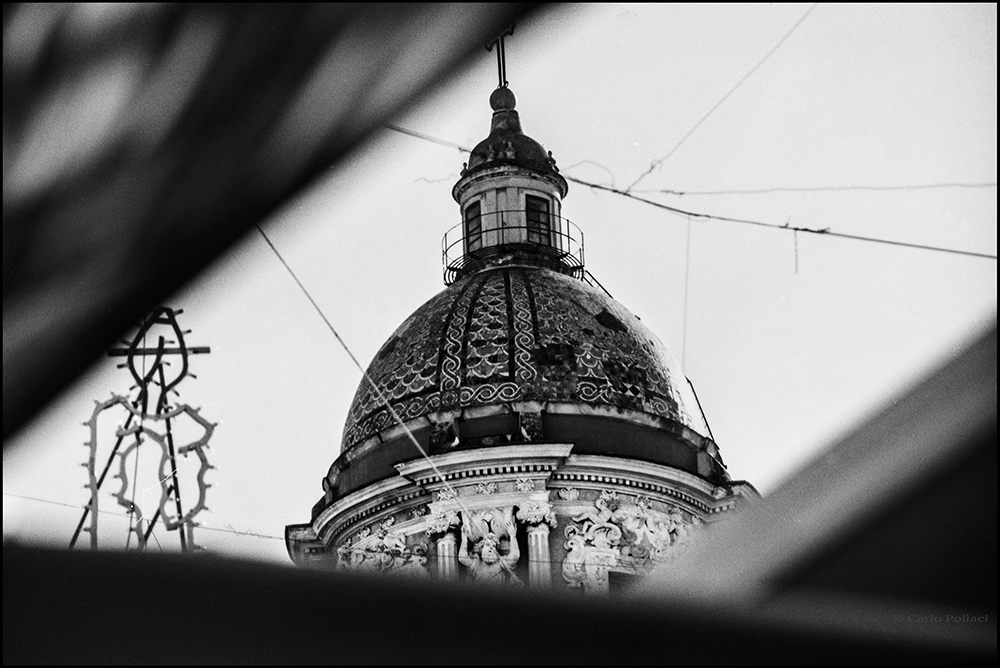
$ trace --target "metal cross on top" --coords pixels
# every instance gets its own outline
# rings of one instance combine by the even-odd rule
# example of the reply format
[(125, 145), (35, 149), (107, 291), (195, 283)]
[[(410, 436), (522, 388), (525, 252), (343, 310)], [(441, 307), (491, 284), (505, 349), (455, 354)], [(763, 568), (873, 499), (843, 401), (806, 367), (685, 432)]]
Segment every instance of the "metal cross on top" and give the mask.
[(514, 27), (513, 23), (509, 28), (494, 40), (485, 46), (487, 51), (492, 51), (495, 45), (497, 49), (498, 74), (499, 82), (498, 88), (505, 88), (509, 85), (506, 76), (505, 52), (504, 37), (511, 36), (514, 34)]
[[(119, 369), (127, 366), (140, 391), (138, 400), (141, 404), (143, 413), (148, 413), (148, 396), (150, 383), (160, 386), (160, 394), (153, 412), (158, 415), (165, 410), (168, 400), (168, 393), (173, 390), (176, 394), (176, 386), (187, 376), (195, 377), (189, 370), (188, 355), (210, 353), (210, 348), (203, 346), (190, 347), (186, 346), (183, 335), (191, 332), (181, 330), (176, 318), (184, 310), (159, 306), (144, 322), (127, 348), (112, 348), (108, 350), (109, 357), (128, 357), (127, 362), (119, 365)], [(173, 346), (166, 346), (167, 340), (162, 336), (158, 336), (158, 345), (154, 347), (145, 347), (146, 336), (155, 325), (164, 325), (173, 332), (174, 339), (169, 341)], [(180, 370), (168, 383), (164, 367), (168, 362), (163, 358), (169, 355), (180, 355)], [(144, 360), (149, 356), (153, 357), (152, 363), (148, 365), (143, 361), (141, 374), (137, 367), (137, 357)]]
[[(109, 349), (108, 356), (128, 358), (118, 368), (128, 368), (135, 383), (130, 390), (138, 390), (134, 396), (112, 395), (111, 399), (97, 403), (90, 420), (83, 424), (90, 429), (90, 437), (86, 443), (90, 450), (87, 466), (91, 496), (70, 543), (72, 549), (82, 530), (89, 531), (92, 549), (97, 547), (98, 493), (117, 457), (120, 487), (114, 496), (130, 517), (129, 543), (134, 532), (139, 550), (144, 549), (158, 521), (168, 530), (178, 530), (182, 552), (199, 549), (194, 543), (195, 516), (205, 507), (206, 484), (203, 477), (210, 468), (205, 450), (216, 425), (201, 417), (200, 410), (185, 404), (171, 404), (168, 394), (178, 394), (177, 385), (187, 377), (196, 377), (189, 370), (189, 355), (210, 353), (208, 346), (188, 347), (183, 337), (191, 330), (182, 330), (176, 319), (182, 310), (160, 307), (146, 318), (127, 346)], [(114, 430), (115, 442), (100, 473), (98, 463), (99, 436), (98, 419), (107, 411), (116, 411), (127, 419)], [(197, 468), (188, 484), (194, 488), (198, 498), (186, 510), (182, 507), (179, 468), (179, 456), (194, 463)], [(146, 454), (152, 446), (154, 458), (143, 456), (144, 468), (139, 467), (139, 449), (144, 444)], [(151, 403), (150, 392), (157, 387), (160, 395)], [(157, 341), (155, 346), (146, 346), (148, 338)], [(141, 469), (145, 473), (141, 483), (138, 476)], [(154, 498), (151, 503), (145, 497), (151, 493)], [(91, 526), (83, 528), (89, 516)]]

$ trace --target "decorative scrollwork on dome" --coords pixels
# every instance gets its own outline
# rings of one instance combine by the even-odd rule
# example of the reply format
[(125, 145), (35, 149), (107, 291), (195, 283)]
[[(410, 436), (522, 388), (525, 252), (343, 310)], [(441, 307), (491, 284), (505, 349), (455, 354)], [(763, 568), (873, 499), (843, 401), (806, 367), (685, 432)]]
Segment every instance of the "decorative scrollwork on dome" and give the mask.
[[(694, 400), (687, 382), (667, 356), (658, 340), (630, 313), (604, 293), (576, 279), (543, 268), (505, 267), (482, 271), (457, 282), (421, 307), (396, 331), (371, 364), (367, 373), (404, 421), (437, 412), (519, 401), (548, 401), (598, 404), (648, 413), (680, 423), (701, 434), (708, 433)], [(344, 430), (344, 448), (350, 448), (396, 425), (391, 415), (380, 405), (378, 395), (365, 381), (358, 389)], [(529, 429), (526, 438), (532, 440), (539, 435)]]

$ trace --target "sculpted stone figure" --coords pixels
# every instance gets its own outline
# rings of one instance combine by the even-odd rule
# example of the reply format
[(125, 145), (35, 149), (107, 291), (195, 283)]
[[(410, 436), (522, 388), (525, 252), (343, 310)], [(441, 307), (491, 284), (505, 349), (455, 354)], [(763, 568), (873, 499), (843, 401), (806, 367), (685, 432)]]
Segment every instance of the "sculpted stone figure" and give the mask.
[(566, 540), (564, 547), (568, 553), (562, 565), (562, 573), (568, 587), (575, 588), (583, 587), (587, 579), (586, 564), (586, 538), (575, 525), (570, 525), (565, 528)]
[[(459, 557), (459, 562), (467, 568), (470, 577), (473, 581), (500, 584), (522, 585), (523, 583), (513, 570), (520, 556), (516, 538), (516, 525), (511, 514), (507, 513), (503, 520), (503, 532), (499, 535), (491, 530), (486, 532), (474, 548), (471, 544), (471, 535), (475, 530), (469, 522), (463, 524)], [(500, 553), (500, 538), (505, 535), (509, 538), (509, 548), (506, 555)]]
[(587, 543), (602, 548), (616, 547), (622, 536), (621, 528), (612, 523), (613, 516), (620, 507), (620, 502), (615, 491), (604, 491), (599, 498), (595, 501), (596, 511), (590, 510), (572, 519), (581, 523), (580, 531), (585, 535)]
[(668, 504), (666, 510), (656, 511), (650, 498), (643, 495), (637, 496), (634, 504), (624, 504), (613, 490), (604, 490), (594, 502), (594, 508), (573, 517), (574, 524), (567, 525), (564, 530), (566, 555), (562, 565), (562, 576), (569, 588), (583, 588), (586, 593), (607, 592), (609, 571), (638, 575), (643, 575), (668, 562), (691, 540), (692, 534), (701, 521), (692, 514), (689, 520), (679, 507)]
[(338, 558), (337, 569), (352, 571), (367, 571), (424, 577), (428, 577), (427, 564), (427, 546), (423, 542), (408, 547), (404, 536), (391, 534), (389, 530), (394, 524), (393, 519), (383, 523), (377, 534), (377, 540), (363, 547), (346, 542), (337, 549)]
[(595, 525), (601, 525), (609, 522), (613, 515), (620, 505), (616, 493), (611, 491), (603, 491), (600, 496), (594, 503), (598, 511), (590, 510), (572, 519), (577, 522), (588, 523)]

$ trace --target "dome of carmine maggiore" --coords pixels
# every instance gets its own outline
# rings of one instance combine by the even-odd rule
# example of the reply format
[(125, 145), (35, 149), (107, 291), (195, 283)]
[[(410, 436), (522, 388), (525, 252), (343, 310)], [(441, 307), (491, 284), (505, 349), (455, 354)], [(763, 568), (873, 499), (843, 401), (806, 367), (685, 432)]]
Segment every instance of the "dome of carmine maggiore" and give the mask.
[(730, 478), (692, 386), (656, 336), (639, 319), (611, 297), (584, 268), (583, 233), (560, 213), (568, 188), (551, 153), (522, 132), (513, 93), (504, 85), (493, 92), (491, 134), (476, 146), (452, 191), (462, 221), (444, 236), (443, 251), (445, 289), (425, 303), (397, 328), (374, 357), (350, 407), (340, 454), (322, 480), (323, 496), (313, 508), (311, 522), (286, 526), (286, 543), (292, 560), (301, 565), (352, 572), (383, 572), (416, 577), (602, 594), (663, 569), (708, 526), (760, 497), (749, 483)]

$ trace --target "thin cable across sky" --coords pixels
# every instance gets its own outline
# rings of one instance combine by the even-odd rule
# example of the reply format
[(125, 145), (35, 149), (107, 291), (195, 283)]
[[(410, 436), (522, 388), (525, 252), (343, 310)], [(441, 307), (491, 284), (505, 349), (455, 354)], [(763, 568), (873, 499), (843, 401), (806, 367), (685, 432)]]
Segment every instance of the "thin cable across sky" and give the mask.
[(677, 196), (707, 196), (748, 195), (788, 193), (835, 192), (860, 191), (876, 192), (893, 191), (913, 191), (937, 189), (965, 188), (972, 189), (997, 188), (997, 181), (978, 183), (964, 182), (878, 186), (864, 185), (825, 186), (813, 187), (777, 187), (753, 189), (716, 190), (700, 191), (687, 191), (664, 189), (642, 190), (632, 190), (633, 193), (646, 194), (658, 193)]
[[(824, 236), (841, 238), (872, 243), (946, 253), (979, 258), (996, 260), (998, 255), (910, 242), (836, 232), (829, 228), (820, 228), (796, 227), (747, 219), (722, 216), (701, 212), (690, 211), (671, 206), (642, 197), (626, 190), (587, 181), (564, 174), (567, 180), (581, 185), (632, 199), (681, 216), (726, 222), (752, 225), (796, 233), (801, 232)], [(471, 153), (470, 149), (461, 145), (392, 124), (385, 124), (384, 128), (419, 139), (458, 150), (467, 153)], [(879, 186), (852, 186), (851, 189), (918, 189), (960, 187), (982, 188), (997, 186), (995, 182), (985, 183), (950, 183), (887, 187)], [(768, 191), (777, 191), (785, 189), (768, 189)]]
[(354, 364), (361, 372), (365, 380), (375, 392), (379, 402), (390, 414), (393, 419), (403, 430), (420, 455), (430, 466), (445, 488), (464, 511), (468, 511), (453, 487), (447, 480), (390, 403), (388, 399), (375, 383), (339, 334), (287, 262), (283, 258), (258, 223), (256, 227), (268, 245), (291, 275), (300, 289), (307, 298)]
[(681, 216), (758, 226), (793, 232), (801, 232), (860, 241), (939, 252), (986, 259), (997, 260), (997, 255), (902, 241), (836, 232), (829, 228), (820, 228), (798, 227), (740, 218), (721, 216), (707, 213), (690, 211), (656, 202), (619, 189), (566, 176), (567, 180), (592, 188), (609, 192), (647, 204)]
[(647, 171), (642, 174), (626, 188), (624, 192), (630, 192), (636, 185), (673, 155), (698, 128), (777, 51), (804, 21), (816, 7), (818, 3), (812, 5), (772, 49), (752, 68), (711, 108), (697, 122), (677, 143), (666, 155), (653, 161)]

